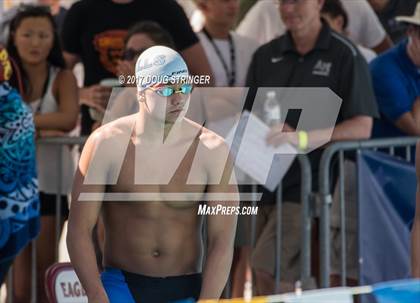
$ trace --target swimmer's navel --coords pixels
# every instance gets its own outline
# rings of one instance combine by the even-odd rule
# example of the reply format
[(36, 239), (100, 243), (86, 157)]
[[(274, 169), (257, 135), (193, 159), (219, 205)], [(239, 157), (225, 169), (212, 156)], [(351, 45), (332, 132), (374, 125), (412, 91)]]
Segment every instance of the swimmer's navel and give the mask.
[(153, 257), (159, 257), (161, 254), (159, 250), (157, 249), (155, 249), (152, 253)]

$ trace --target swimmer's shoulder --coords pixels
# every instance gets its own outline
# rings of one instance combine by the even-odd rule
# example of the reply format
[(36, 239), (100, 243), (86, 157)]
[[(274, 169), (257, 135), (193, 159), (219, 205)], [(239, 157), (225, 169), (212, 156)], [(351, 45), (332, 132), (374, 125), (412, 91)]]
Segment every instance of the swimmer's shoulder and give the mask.
[(109, 153), (109, 151), (114, 151), (122, 146), (122, 147), (126, 147), (133, 129), (135, 121), (135, 114), (130, 116), (126, 116), (105, 124), (93, 131), (89, 137), (84, 145), (82, 155), (86, 155), (86, 157), (90, 158), (99, 150), (108, 152), (108, 159), (111, 154), (116, 154), (113, 152)]
[(132, 130), (134, 126), (135, 115), (127, 116), (108, 123), (98, 128), (90, 135), (85, 144), (80, 158), (81, 162), (86, 170), (90, 162), (94, 160), (100, 164), (96, 170), (103, 172), (108, 170), (111, 164), (118, 162), (125, 154)]
[(135, 124), (136, 114), (132, 114), (134, 115), (125, 116), (103, 125), (98, 128), (89, 136), (89, 140), (93, 140), (96, 144), (102, 142), (121, 138), (125, 138), (129, 137), (132, 133)]
[(200, 131), (199, 139), (199, 143), (209, 151), (213, 151), (220, 150), (224, 152), (227, 152), (229, 148), (225, 140), (214, 132), (195, 122), (186, 118), (185, 121), (190, 127), (201, 130)]
[[(232, 154), (230, 152), (230, 147), (223, 138), (214, 132), (204, 127), (193, 122), (188, 121), (192, 127), (200, 127), (200, 132), (198, 137), (199, 141), (199, 148), (197, 152), (201, 155), (198, 158), (207, 172), (208, 180), (209, 184), (219, 184), (219, 182), (229, 182), (230, 175), (229, 171), (225, 176), (225, 168), (232, 168), (233, 160)], [(226, 176), (229, 179), (225, 179)]]

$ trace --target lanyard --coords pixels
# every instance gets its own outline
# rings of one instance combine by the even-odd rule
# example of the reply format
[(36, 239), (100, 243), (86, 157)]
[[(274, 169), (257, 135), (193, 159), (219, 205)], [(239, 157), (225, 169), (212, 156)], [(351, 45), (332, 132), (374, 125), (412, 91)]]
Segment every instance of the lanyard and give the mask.
[(229, 46), (231, 61), (231, 67), (230, 72), (226, 62), (224, 59), (220, 50), (209, 33), (204, 27), (203, 29), (203, 33), (204, 33), (214, 49), (222, 64), (224, 68), (228, 82), (229, 86), (234, 86), (236, 77), (236, 61), (235, 48), (233, 40), (231, 34), (229, 34), (228, 38)]

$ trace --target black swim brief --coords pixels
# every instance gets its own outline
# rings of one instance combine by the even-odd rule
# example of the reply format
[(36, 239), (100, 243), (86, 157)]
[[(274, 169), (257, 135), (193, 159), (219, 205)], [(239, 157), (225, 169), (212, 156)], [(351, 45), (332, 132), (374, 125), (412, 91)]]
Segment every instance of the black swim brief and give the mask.
[(101, 279), (109, 299), (111, 303), (170, 303), (179, 301), (186, 302), (193, 302), (197, 301), (201, 290), (202, 275), (200, 273), (177, 276), (163, 277), (152, 277), (128, 272), (113, 268), (106, 268), (101, 275)]

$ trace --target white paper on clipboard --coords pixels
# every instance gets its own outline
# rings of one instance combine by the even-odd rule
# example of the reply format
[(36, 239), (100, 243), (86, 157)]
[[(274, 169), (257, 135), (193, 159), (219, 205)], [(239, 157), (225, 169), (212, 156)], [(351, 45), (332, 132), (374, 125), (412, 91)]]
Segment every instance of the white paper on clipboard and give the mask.
[[(235, 166), (239, 168), (259, 184), (263, 185), (271, 191), (274, 191), (290, 167), (297, 154), (297, 150), (290, 144), (283, 144), (278, 147), (269, 146), (266, 142), (266, 138), (270, 128), (262, 121), (257, 117), (246, 110), (242, 115), (239, 122), (239, 127), (244, 127), (243, 137), (239, 144), (232, 144), (238, 124), (233, 127), (226, 138), (227, 143), (231, 146), (231, 150), (235, 157)], [(246, 124), (243, 122), (247, 120)]]

